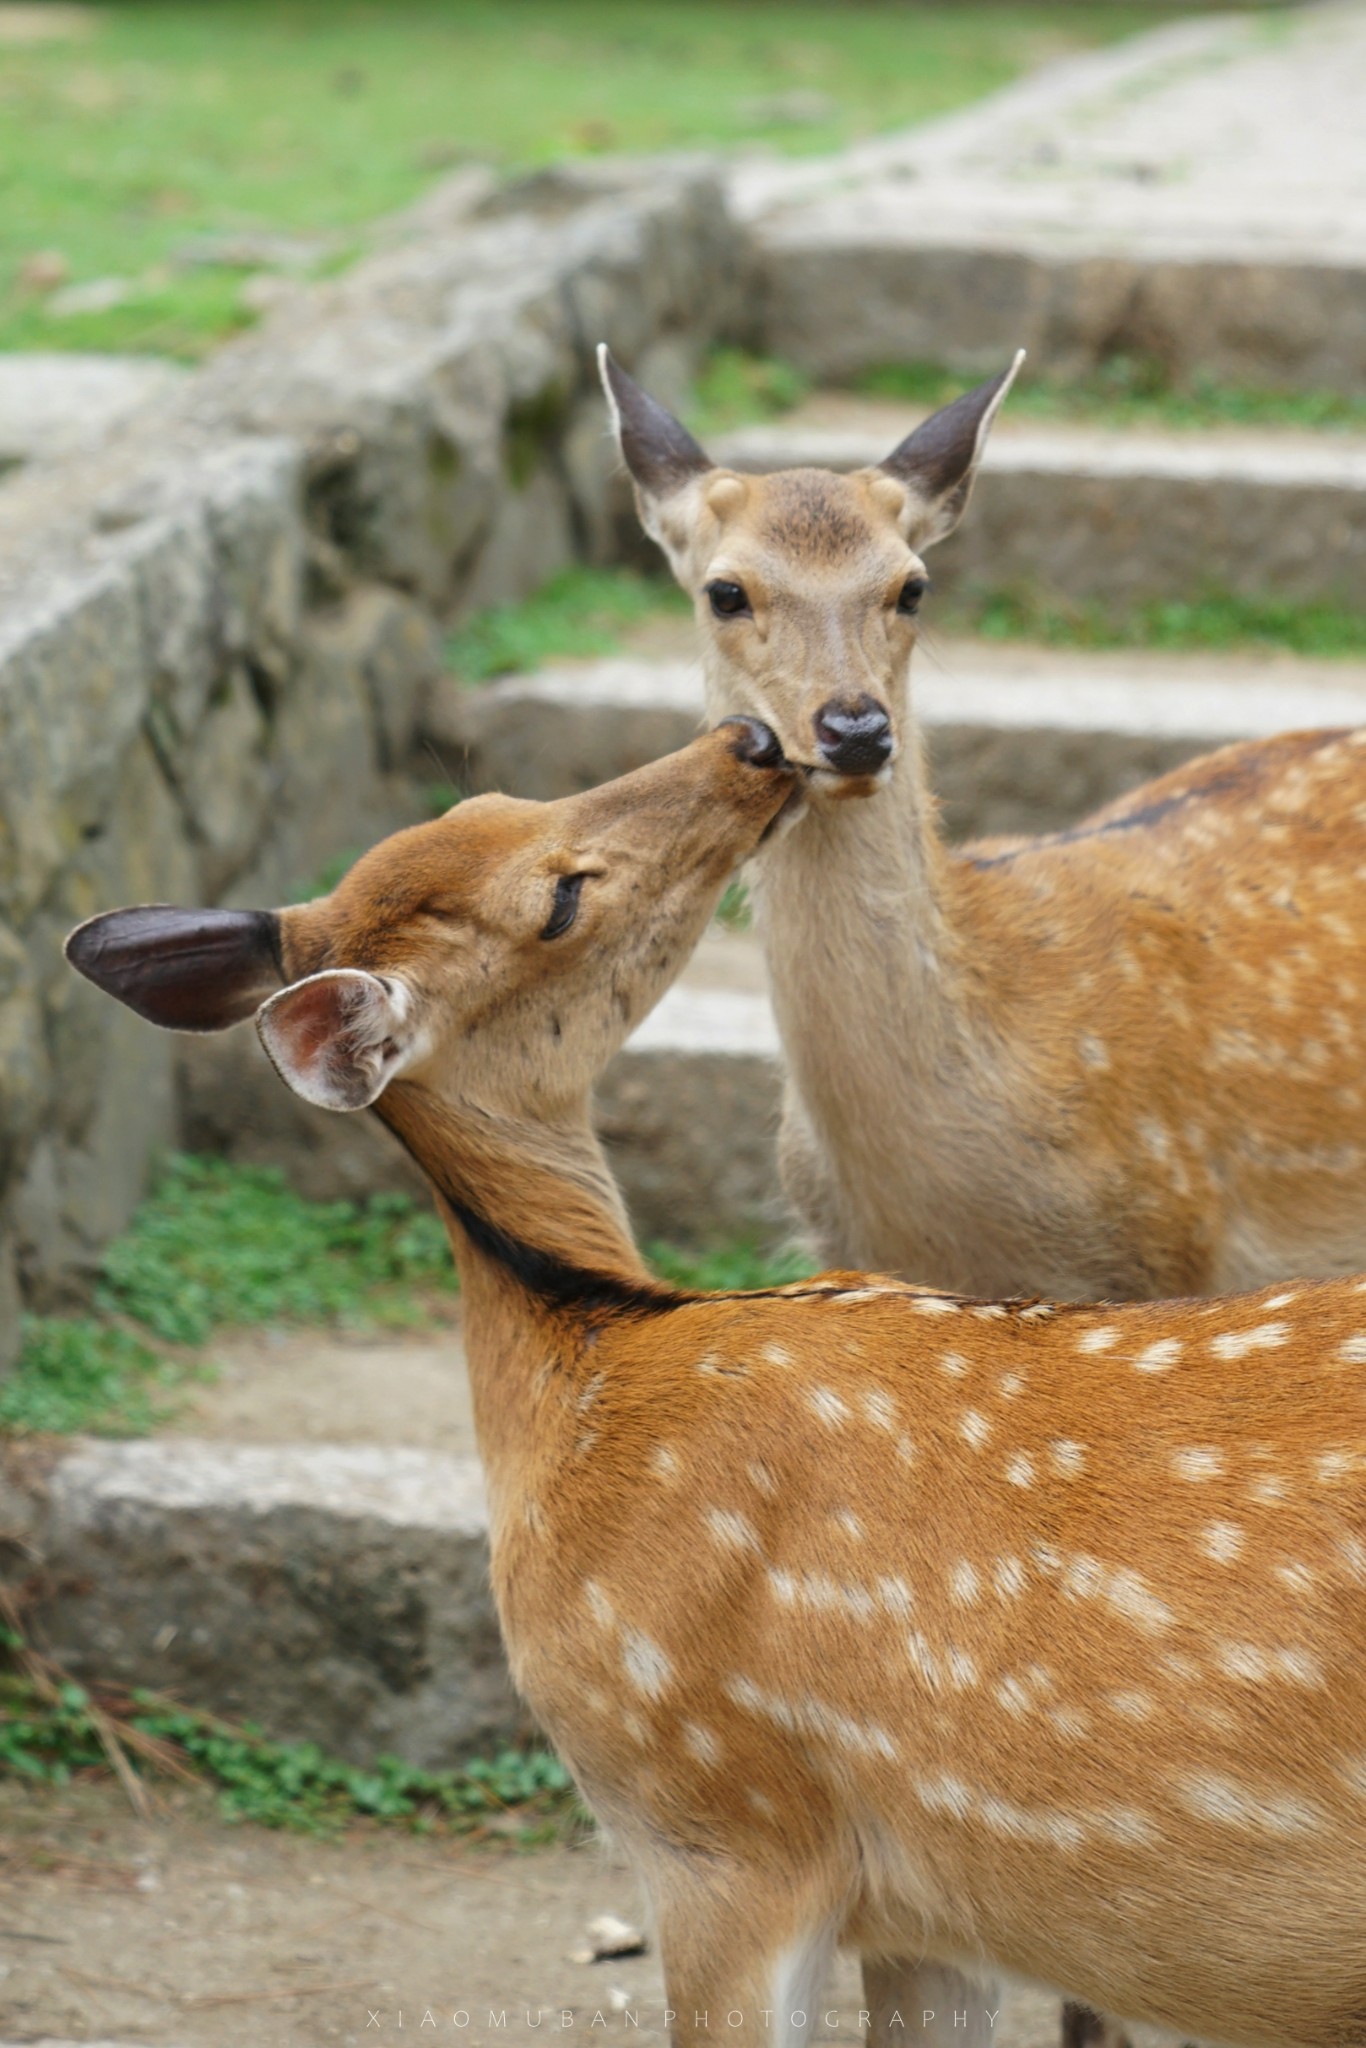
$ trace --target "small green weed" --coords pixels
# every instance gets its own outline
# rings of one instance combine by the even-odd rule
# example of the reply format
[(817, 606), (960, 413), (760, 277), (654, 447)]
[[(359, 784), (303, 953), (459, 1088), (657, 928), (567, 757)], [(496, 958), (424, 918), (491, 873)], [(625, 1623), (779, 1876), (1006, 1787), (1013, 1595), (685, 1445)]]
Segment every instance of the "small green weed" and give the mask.
[(418, 1312), (416, 1289), (454, 1287), (454, 1273), (444, 1232), (435, 1215), (417, 1210), (404, 1195), (380, 1195), (367, 1204), (307, 1202), (297, 1195), (276, 1170), (241, 1167), (211, 1158), (176, 1157), (136, 1215), (128, 1232), (108, 1249), (103, 1266), (102, 1305), (133, 1318), (166, 1343), (201, 1344), (222, 1325), (282, 1320), (411, 1322)]
[(35, 1784), (63, 1785), (78, 1773), (107, 1772), (117, 1757), (121, 1775), (134, 1793), (148, 1775), (168, 1774), (213, 1786), (226, 1818), (329, 1837), (356, 1821), (403, 1823), (422, 1832), (440, 1827), (465, 1835), (486, 1832), (512, 1836), (525, 1845), (563, 1833), (584, 1821), (568, 1772), (553, 1753), (510, 1749), (452, 1771), (425, 1771), (391, 1756), (380, 1756), (368, 1767), (350, 1765), (311, 1743), (274, 1743), (249, 1723), (237, 1727), (138, 1692), (97, 1698), (27, 1651), (16, 1630), (0, 1627), (0, 1652), (12, 1668), (0, 1672), (0, 1772)]
[(26, 1317), (23, 1322), (20, 1358), (13, 1372), (0, 1387), (0, 1431), (69, 1433), (79, 1430), (123, 1435), (147, 1433), (173, 1409), (172, 1391), (187, 1379), (185, 1368), (169, 1362), (120, 1326), (90, 1318)]
[[(1145, 426), (1177, 430), (1232, 426), (1366, 431), (1366, 398), (1324, 390), (1280, 391), (1222, 385), (1199, 372), (1186, 384), (1176, 385), (1161, 365), (1144, 359), (1116, 355), (1087, 375), (1065, 379), (1036, 374), (1026, 365), (1007, 402), (1011, 417), (1114, 426)], [(850, 387), (861, 394), (918, 408), (937, 408), (959, 395), (973, 380), (935, 364), (911, 363), (875, 367), (853, 379)]]
[(692, 403), (688, 415), (688, 425), (700, 436), (719, 433), (747, 423), (779, 417), (800, 404), (810, 391), (810, 380), (795, 367), (779, 359), (757, 356), (739, 348), (727, 347), (712, 351), (694, 382)]
[(623, 631), (659, 611), (687, 611), (688, 599), (670, 583), (623, 569), (610, 570), (576, 567), (562, 571), (520, 604), (495, 606), (473, 616), (448, 643), (448, 657), (455, 673), (468, 683), (482, 682), (501, 675), (528, 671), (555, 657), (588, 657), (612, 653)]
[(752, 927), (753, 911), (748, 889), (743, 881), (735, 880), (727, 885), (714, 915), (715, 921), (725, 929), (734, 932), (746, 932)]
[(1059, 646), (1213, 652), (1252, 647), (1276, 648), (1315, 658), (1366, 657), (1366, 613), (1326, 604), (1308, 604), (1214, 593), (1196, 600), (1152, 602), (1121, 614), (1097, 604), (1068, 601), (1030, 591), (1002, 590), (956, 595), (946, 601), (936, 620), (941, 627), (997, 639), (1018, 639)]
[(809, 1257), (797, 1250), (776, 1251), (765, 1249), (754, 1239), (743, 1240), (694, 1253), (656, 1241), (647, 1247), (646, 1258), (661, 1279), (678, 1288), (703, 1292), (757, 1289), (787, 1285), (810, 1276), (817, 1268)]

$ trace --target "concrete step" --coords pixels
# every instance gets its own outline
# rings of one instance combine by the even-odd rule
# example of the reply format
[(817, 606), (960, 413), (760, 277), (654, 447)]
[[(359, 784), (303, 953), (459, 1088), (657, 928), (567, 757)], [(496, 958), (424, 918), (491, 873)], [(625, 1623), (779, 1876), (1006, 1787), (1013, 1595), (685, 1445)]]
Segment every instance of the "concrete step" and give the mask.
[[(1366, 558), (1366, 437), (1221, 430), (1164, 434), (1059, 426), (1044, 429), (1008, 425), (1004, 418), (988, 447), (980, 480), (964, 525), (931, 556), (934, 584), (941, 592), (1008, 587), (1069, 600), (1098, 601), (1113, 612), (1151, 601), (1197, 599), (1213, 590), (1253, 600), (1330, 601), (1358, 610), (1363, 604), (1359, 564)], [(912, 410), (845, 401), (839, 426), (824, 425), (819, 403), (780, 422), (743, 429), (714, 442), (710, 451), (720, 463), (753, 472), (812, 465), (847, 470), (879, 461), (916, 422)]]
[(18, 1460), (8, 1482), (0, 1472), (0, 1518), (35, 1560), (33, 1618), (43, 1640), (71, 1675), (153, 1688), (232, 1719), (253, 1719), (279, 1739), (311, 1739), (360, 1764), (385, 1751), (437, 1769), (516, 1737), (527, 1725), (508, 1678), (487, 1583), (487, 1512), (477, 1459), (358, 1444), (242, 1444), (173, 1438), (133, 1442), (75, 1441), (31, 1487)]
[(875, 364), (922, 359), (981, 370), (1022, 344), (1049, 370), (1068, 375), (1121, 353), (1154, 359), (1178, 379), (1200, 370), (1228, 382), (1285, 387), (1366, 390), (1366, 158), (1360, 148), (1359, 106), (1366, 83), (1366, 20), (1355, 6), (1334, 5), (1187, 20), (1100, 52), (1054, 64), (956, 115), (813, 162), (749, 161), (732, 176), (731, 200), (756, 240), (759, 274), (755, 338), (816, 376), (844, 377)]

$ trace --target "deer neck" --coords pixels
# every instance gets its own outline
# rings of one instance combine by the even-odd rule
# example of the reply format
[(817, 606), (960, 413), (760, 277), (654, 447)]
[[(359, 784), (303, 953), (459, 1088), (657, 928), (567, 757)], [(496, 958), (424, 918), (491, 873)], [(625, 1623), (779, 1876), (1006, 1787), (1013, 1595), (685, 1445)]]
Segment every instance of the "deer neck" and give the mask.
[(661, 1294), (632, 1243), (622, 1201), (589, 1123), (587, 1098), (558, 1118), (533, 1124), (465, 1102), (453, 1103), (416, 1084), (397, 1082), (386, 1091), (378, 1112), (433, 1183), (459, 1271), (466, 1314), (466, 1350), (479, 1446), (494, 1502), (519, 1470), (537, 1437), (536, 1416), (548, 1369), (568, 1369), (611, 1313), (648, 1303)]
[[(823, 1234), (825, 1255), (858, 1264), (901, 1263), (879, 1248), (879, 1234), (859, 1213), (884, 1176), (878, 1166), (885, 1151), (888, 1171), (904, 1172), (908, 1119), (931, 1127), (965, 1100), (964, 1073), (984, 1056), (969, 1013), (971, 997), (956, 920), (953, 867), (940, 840), (919, 737), (912, 731), (890, 783), (869, 798), (813, 807), (759, 855), (757, 895), (772, 994), (790, 1079), (827, 1174), (833, 1174), (837, 1225)], [(937, 1197), (922, 1175), (919, 1190), (927, 1205)]]

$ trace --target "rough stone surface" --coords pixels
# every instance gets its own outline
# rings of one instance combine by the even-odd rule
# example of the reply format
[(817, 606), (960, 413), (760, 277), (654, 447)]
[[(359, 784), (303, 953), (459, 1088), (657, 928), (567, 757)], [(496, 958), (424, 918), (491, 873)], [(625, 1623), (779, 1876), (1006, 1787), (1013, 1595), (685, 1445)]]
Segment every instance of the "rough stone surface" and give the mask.
[(13, 465), (55, 457), (84, 446), (110, 429), (167, 397), (185, 373), (161, 359), (53, 352), (0, 355), (0, 472)]
[(975, 369), (1022, 344), (1058, 374), (1071, 374), (1119, 352), (1155, 360), (1178, 378), (1200, 370), (1230, 382), (1366, 390), (1366, 179), (1358, 115), (1366, 74), (1366, 27), (1359, 7), (1337, 4), (1184, 21), (1104, 51), (1061, 62), (960, 113), (819, 162), (748, 164), (732, 180), (732, 201), (755, 228), (759, 257), (754, 326), (772, 348), (819, 376), (843, 376), (880, 362), (931, 359)]
[(232, 1718), (253, 1718), (278, 1739), (308, 1737), (360, 1763), (386, 1751), (439, 1768), (522, 1733), (526, 1722), (508, 1682), (487, 1582), (487, 1521), (478, 1463), (401, 1449), (221, 1445), (177, 1439), (137, 1443), (77, 1443), (48, 1473), (37, 1544), (42, 1601), (35, 1612), (45, 1639), (67, 1670), (170, 1691)]

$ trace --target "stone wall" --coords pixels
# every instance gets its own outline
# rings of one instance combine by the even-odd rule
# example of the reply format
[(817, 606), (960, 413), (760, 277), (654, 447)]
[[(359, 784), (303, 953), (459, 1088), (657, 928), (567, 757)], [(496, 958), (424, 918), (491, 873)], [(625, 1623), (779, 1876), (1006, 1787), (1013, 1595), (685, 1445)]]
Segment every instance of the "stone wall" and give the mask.
[[(0, 485), (0, 1369), (15, 1356), (20, 1304), (46, 1308), (82, 1298), (104, 1242), (125, 1223), (159, 1147), (234, 1131), (239, 1050), (158, 1035), (79, 980), (61, 959), (65, 930), (102, 907), (138, 899), (277, 903), (305, 893), (324, 865), (422, 812), (421, 787), (440, 773), (422, 751), (423, 700), (440, 664), (442, 625), (483, 604), (524, 595), (573, 558), (606, 560), (641, 545), (606, 432), (591, 350), (603, 337), (660, 392), (679, 392), (699, 353), (732, 319), (737, 277), (723, 200), (706, 163), (674, 159), (662, 164), (579, 168), (499, 189), (482, 173), (461, 176), (431, 195), (343, 279), (295, 295), (265, 324), (81, 453), (41, 459)], [(365, 1132), (353, 1178), (373, 1180), (380, 1135)]]

